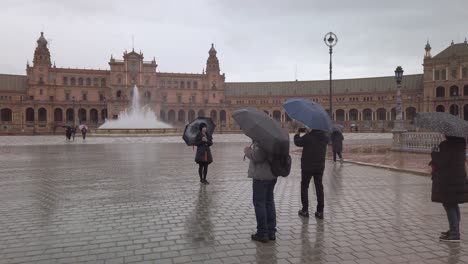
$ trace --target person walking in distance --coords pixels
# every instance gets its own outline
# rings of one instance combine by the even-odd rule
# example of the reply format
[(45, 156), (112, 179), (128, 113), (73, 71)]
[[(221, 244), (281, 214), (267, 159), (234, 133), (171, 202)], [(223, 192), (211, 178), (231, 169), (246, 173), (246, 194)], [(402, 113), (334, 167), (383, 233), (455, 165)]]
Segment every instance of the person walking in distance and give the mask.
[(343, 147), (343, 142), (344, 138), (342, 133), (340, 131), (336, 130), (332, 132), (331, 137), (332, 145), (333, 157), (333, 161), (335, 164), (336, 160), (336, 159), (337, 154), (339, 158), (341, 163), (343, 163), (342, 153)]
[(206, 184), (210, 183), (206, 180), (208, 169), (208, 165), (213, 162), (213, 158), (211, 152), (210, 147), (213, 144), (212, 137), (207, 131), (207, 125), (204, 123), (200, 123), (200, 131), (196, 137), (195, 144), (197, 148), (195, 159), (195, 162), (200, 166), (198, 171), (201, 183)]
[[(322, 179), (325, 166), (325, 159), (328, 137), (324, 131), (318, 130), (307, 130), (304, 128), (298, 128), (294, 137), (294, 144), (299, 147), (303, 147), (301, 159), (301, 196), (302, 208), (298, 213), (300, 216), (309, 217), (309, 210), (308, 190), (311, 179), (314, 178), (314, 183), (316, 192), (317, 202), (315, 217), (322, 220), (324, 216), (324, 193)], [(306, 132), (304, 136), (300, 136), (300, 132)]]

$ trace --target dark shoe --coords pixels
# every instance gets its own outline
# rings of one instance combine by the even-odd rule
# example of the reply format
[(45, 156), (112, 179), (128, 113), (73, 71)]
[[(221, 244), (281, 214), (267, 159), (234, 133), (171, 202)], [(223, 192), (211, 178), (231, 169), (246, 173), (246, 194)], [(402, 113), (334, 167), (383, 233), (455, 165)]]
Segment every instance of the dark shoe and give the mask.
[(447, 232), (441, 232), (441, 236), (448, 236), (450, 233), (450, 231), (445, 231)]
[(268, 236), (270, 241), (271, 239), (272, 241), (276, 240), (276, 238), (275, 234), (269, 234)]
[(206, 180), (204, 180), (204, 184), (208, 185), (210, 183)]
[(456, 243), (460, 243), (460, 235), (454, 235), (450, 234), (446, 236), (443, 235), (440, 237), (440, 241)]
[(315, 217), (319, 219), (324, 219), (324, 217), (323, 212), (315, 212)]
[(300, 210), (299, 209), (298, 215), (301, 216), (305, 217), (309, 217), (309, 212), (308, 211)]
[(268, 237), (264, 236), (260, 236), (257, 234), (252, 234), (251, 237), (252, 240), (264, 243), (267, 243), (269, 241)]

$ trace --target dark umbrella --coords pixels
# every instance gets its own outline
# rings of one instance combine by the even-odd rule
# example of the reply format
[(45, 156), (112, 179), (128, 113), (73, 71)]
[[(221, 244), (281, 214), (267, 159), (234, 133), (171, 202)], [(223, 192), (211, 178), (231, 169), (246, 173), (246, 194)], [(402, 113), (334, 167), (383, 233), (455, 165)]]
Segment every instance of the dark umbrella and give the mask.
[(233, 112), (232, 116), (238, 124), (243, 132), (265, 150), (270, 153), (279, 153), (277, 154), (289, 153), (289, 147), (290, 143), (289, 139), (289, 135), (286, 130), (283, 129), (278, 122), (272, 119), (262, 111), (254, 108), (243, 108)]
[(213, 135), (216, 126), (211, 118), (207, 117), (199, 117), (194, 120), (188, 124), (186, 126), (183, 135), (183, 139), (188, 146), (194, 146), (196, 137), (197, 135), (200, 131), (200, 124), (205, 123), (207, 126), (207, 132), (211, 135)]
[(332, 129), (331, 128), (332, 132), (333, 132), (337, 131), (342, 132), (342, 131), (344, 127), (343, 125), (337, 124), (333, 124)]
[(443, 134), (449, 136), (465, 138), (468, 137), (468, 122), (465, 121), (451, 114), (443, 112), (429, 112), (425, 113), (417, 113), (414, 120), (414, 124), (418, 127), (423, 128)]
[(286, 101), (282, 106), (290, 117), (302, 123), (311, 129), (321, 130), (326, 131), (330, 131), (332, 124), (329, 115), (323, 108), (321, 105), (306, 99), (302, 98), (291, 98)]

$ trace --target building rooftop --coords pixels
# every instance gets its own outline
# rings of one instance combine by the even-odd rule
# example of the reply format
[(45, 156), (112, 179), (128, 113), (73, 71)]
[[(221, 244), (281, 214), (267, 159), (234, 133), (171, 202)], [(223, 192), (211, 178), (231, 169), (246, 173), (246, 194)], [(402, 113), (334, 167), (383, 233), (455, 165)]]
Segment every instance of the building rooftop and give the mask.
[(448, 47), (442, 51), (438, 54), (433, 57), (435, 59), (443, 59), (448, 58), (454, 56), (468, 56), (468, 44), (466, 41), (462, 43), (453, 44)]
[[(226, 96), (243, 96), (247, 97), (252, 96), (291, 96), (328, 95), (329, 87), (329, 80), (319, 80), (317, 81), (300, 81), (278, 82), (227, 82), (225, 88)], [(353, 79), (343, 79), (333, 80), (332, 88), (334, 94), (352, 94), (361, 93), (386, 92), (395, 90), (396, 86), (395, 76), (386, 76), (384, 77), (363, 78)], [(423, 90), (423, 74), (405, 75), (402, 81), (402, 90)]]
[(27, 77), (24, 75), (18, 75), (0, 74), (0, 91), (16, 91), (21, 92), (26, 91), (27, 85)]

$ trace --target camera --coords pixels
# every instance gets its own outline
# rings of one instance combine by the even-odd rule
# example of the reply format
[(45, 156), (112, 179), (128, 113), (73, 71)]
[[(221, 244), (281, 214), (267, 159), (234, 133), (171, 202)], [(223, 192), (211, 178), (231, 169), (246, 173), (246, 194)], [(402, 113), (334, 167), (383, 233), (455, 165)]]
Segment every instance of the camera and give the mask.
[(306, 128), (302, 127), (297, 130), (299, 131), (297, 132), (302, 133), (306, 132)]

